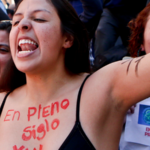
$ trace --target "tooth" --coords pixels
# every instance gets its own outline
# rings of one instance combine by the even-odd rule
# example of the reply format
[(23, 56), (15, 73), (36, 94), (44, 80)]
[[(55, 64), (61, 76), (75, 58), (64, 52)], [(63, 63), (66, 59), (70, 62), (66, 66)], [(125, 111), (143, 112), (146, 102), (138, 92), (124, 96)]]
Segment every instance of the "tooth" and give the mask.
[(27, 51), (19, 51), (19, 55), (20, 54), (30, 53), (32, 51), (29, 50)]
[(25, 40), (22, 40), (22, 44), (26, 43), (25, 42)]
[(36, 43), (30, 40), (23, 39), (19, 41), (19, 47), (21, 44), (30, 43), (28, 44), (38, 45)]
[(19, 45), (23, 44), (23, 40), (20, 40)]
[(21, 44), (21, 39), (19, 42), (19, 47)]

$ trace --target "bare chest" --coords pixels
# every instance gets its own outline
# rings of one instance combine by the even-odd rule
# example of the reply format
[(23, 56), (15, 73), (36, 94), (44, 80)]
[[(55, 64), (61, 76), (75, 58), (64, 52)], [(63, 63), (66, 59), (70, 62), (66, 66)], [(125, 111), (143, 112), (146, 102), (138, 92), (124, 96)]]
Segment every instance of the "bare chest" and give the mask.
[(7, 107), (9, 109), (4, 109), (0, 122), (0, 146), (2, 149), (9, 150), (46, 150), (50, 149), (52, 150), (59, 149), (59, 148), (64, 141), (67, 136), (72, 129), (74, 125), (75, 121), (75, 108), (72, 106), (76, 106), (68, 99), (63, 99), (63, 100), (55, 102), (45, 106), (46, 105), (39, 104), (37, 107), (33, 106), (27, 107), (23, 109), (9, 106), (9, 108)]

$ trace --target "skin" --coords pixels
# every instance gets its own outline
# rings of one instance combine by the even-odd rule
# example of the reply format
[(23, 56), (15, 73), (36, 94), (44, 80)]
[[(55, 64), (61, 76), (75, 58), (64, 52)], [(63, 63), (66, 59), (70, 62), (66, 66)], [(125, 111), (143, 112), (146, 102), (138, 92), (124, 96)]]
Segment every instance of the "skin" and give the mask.
[(145, 27), (144, 34), (144, 42), (141, 46), (142, 51), (145, 51), (146, 53), (150, 53), (150, 48), (149, 50), (150, 42), (150, 36), (149, 38), (150, 30), (150, 18), (149, 16)]
[[(66, 36), (62, 36), (60, 28), (60, 20), (53, 6), (44, 0), (24, 0), (20, 5), (17, 11), (20, 15), (14, 15), (12, 31), (11, 30), (10, 39), (11, 51), (13, 59), (18, 69), (26, 73), (27, 84), (13, 91), (8, 97), (0, 119), (0, 145), (1, 149), (10, 150), (16, 145), (18, 149), (23, 145), (25, 148), (34, 149), (34, 148), (38, 149), (41, 144), (44, 150), (55, 150), (59, 148), (73, 128), (75, 122), (76, 104), (78, 91), (87, 74), (71, 75), (73, 74), (68, 73), (64, 65), (65, 49), (70, 47), (72, 45), (72, 41)], [(126, 111), (134, 104), (150, 96), (149, 87), (150, 89), (150, 77), (149, 79), (150, 69), (148, 65), (150, 62), (150, 55), (148, 54), (138, 63), (139, 58), (133, 59), (131, 63), (130, 62), (119, 61), (101, 69), (90, 76), (84, 86), (81, 97), (80, 108), (80, 121), (84, 131), (94, 146), (98, 150), (117, 150), (123, 122)], [(28, 122), (28, 113), (29, 107), (34, 107), (38, 109), (40, 104), (41, 107), (50, 106), (55, 102), (61, 103), (63, 99), (68, 99), (70, 104), (66, 110), (60, 108), (59, 113), (55, 112), (53, 116), (45, 117), (50, 124), (55, 118), (60, 120), (60, 126), (55, 130), (51, 129), (42, 140), (32, 139), (28, 141), (22, 140), (23, 131), (26, 127), (35, 125), (37, 126), (45, 122), (44, 118), (40, 117), (39, 120), (37, 114), (32, 116)], [(18, 58), (17, 55), (18, 39), (21, 37), (29, 37), (38, 43), (39, 46), (33, 54), (23, 58)], [(16, 119), (12, 120), (12, 115), (10, 112), (10, 116), (6, 116), (11, 109), (21, 112), (19, 120)], [(47, 9), (50, 13), (40, 12), (32, 14), (32, 12), (38, 9)], [(37, 21), (37, 18), (46, 19), (46, 21), (42, 22)], [(137, 62), (138, 64), (138, 69), (136, 70)]]

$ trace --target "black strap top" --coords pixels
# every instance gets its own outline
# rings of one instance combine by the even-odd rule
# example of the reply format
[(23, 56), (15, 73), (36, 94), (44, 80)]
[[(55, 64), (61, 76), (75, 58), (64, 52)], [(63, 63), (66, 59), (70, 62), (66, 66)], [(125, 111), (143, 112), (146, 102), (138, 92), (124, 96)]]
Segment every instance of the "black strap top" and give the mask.
[(4, 98), (4, 99), (1, 105), (0, 110), (0, 117), (2, 112), (2, 111), (5, 104), (6, 100), (8, 96), (11, 92), (8, 92)]
[[(86, 135), (83, 129), (82, 128), (80, 121), (80, 116), (79, 118), (80, 112), (80, 100), (83, 87), (85, 82), (89, 76), (87, 76), (83, 82), (81, 86), (79, 91), (77, 100), (76, 115), (76, 121), (74, 126), (72, 130), (61, 146), (59, 149), (60, 150), (96, 150)], [(1, 106), (0, 111), (0, 117), (6, 100), (8, 96), (10, 93), (9, 91), (5, 97)]]

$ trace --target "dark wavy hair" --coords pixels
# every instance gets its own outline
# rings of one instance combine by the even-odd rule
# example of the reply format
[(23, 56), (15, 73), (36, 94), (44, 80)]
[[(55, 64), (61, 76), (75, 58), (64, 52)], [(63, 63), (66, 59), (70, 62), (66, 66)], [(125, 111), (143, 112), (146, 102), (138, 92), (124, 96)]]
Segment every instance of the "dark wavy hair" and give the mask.
[[(1, 78), (0, 83), (0, 92), (6, 92), (11, 91), (20, 86), (26, 83), (25, 74), (17, 70), (17, 68), (15, 66), (13, 61), (11, 60), (7, 63), (9, 63), (9, 68), (7, 68), (5, 69), (3, 74), (5, 74), (5, 77)], [(12, 26), (10, 21), (6, 21), (4, 22), (0, 22), (0, 31), (6, 31), (9, 35)]]
[[(48, 2), (53, 5), (56, 10), (59, 17), (61, 21), (61, 24), (62, 34), (65, 34), (74, 38), (74, 41), (72, 47), (71, 47), (66, 50), (65, 57), (65, 65), (69, 72), (70, 72), (74, 74), (78, 74), (84, 72), (90, 72), (89, 50), (89, 40), (88, 36), (87, 31), (84, 25), (79, 18), (77, 14), (71, 4), (66, 0), (45, 0)], [(23, 0), (21, 0), (18, 4), (16, 8), (16, 11), (18, 7)]]
[[(148, 18), (150, 15), (150, 2), (137, 16), (136, 18), (132, 20), (128, 23), (128, 27), (130, 28), (131, 32), (131, 34), (129, 42), (129, 51), (131, 56), (133, 57), (137, 57), (138, 51), (143, 43), (144, 41), (144, 32), (146, 24), (148, 20)], [(144, 52), (140, 52), (140, 55), (146, 54), (144, 53), (146, 52), (142, 53)]]

